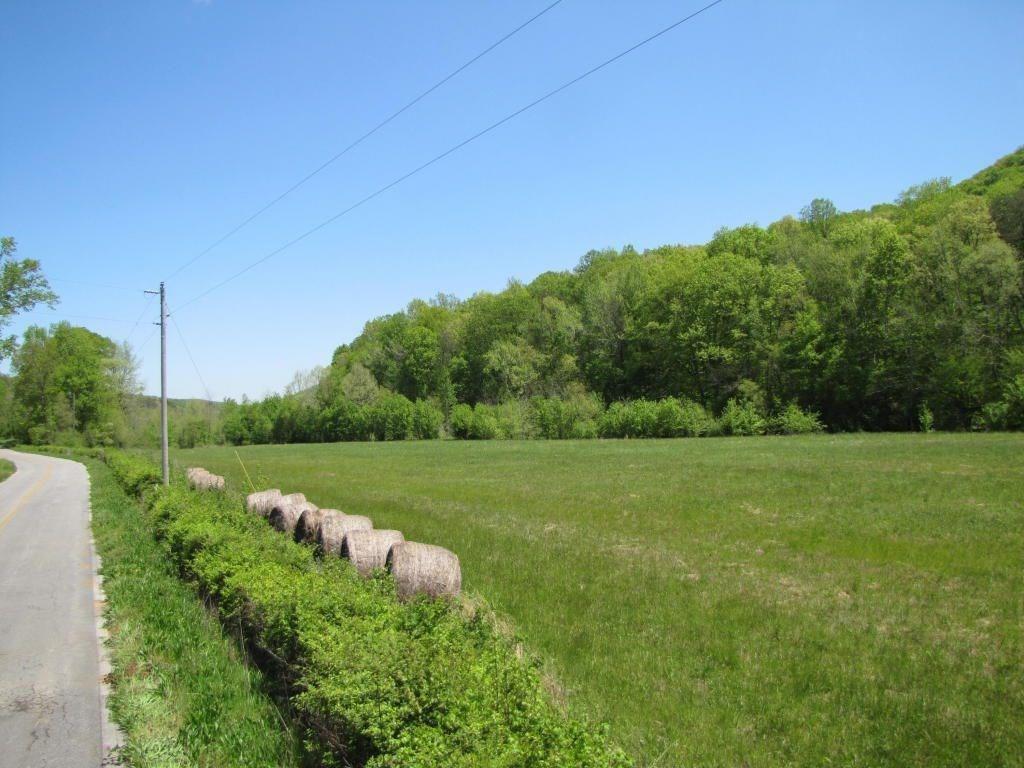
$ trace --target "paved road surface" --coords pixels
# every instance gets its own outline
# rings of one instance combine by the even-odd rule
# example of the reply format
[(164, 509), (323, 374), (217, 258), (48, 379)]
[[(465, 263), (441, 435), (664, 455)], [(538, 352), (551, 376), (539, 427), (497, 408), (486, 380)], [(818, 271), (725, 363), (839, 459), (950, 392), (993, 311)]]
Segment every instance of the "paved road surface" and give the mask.
[(0, 765), (5, 768), (97, 767), (101, 761), (101, 714), (91, 552), (88, 525), (88, 477), (84, 466), (70, 461), (0, 450), (0, 456), (17, 464), (17, 472), (0, 485)]

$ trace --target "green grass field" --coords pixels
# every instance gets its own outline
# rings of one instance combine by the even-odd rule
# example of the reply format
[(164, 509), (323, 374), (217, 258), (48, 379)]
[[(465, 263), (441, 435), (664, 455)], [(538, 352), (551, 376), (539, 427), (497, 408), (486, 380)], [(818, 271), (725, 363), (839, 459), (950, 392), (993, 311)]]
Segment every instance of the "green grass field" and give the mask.
[(16, 468), (14, 464), (4, 459), (0, 459), (0, 482), (5, 480), (15, 472)]
[[(1024, 765), (1024, 435), (916, 435), (907, 434), (656, 441), (519, 442), (426, 442), (253, 447), (238, 449), (251, 474), (265, 485), (303, 491), (317, 504), (372, 516), (377, 526), (402, 529), (408, 538), (448, 546), (461, 556), (465, 584), (509, 617), (532, 649), (548, 661), (571, 709), (610, 723), (613, 737), (644, 765), (771, 766), (794, 765)], [(178, 465), (203, 465), (242, 489), (243, 475), (231, 447), (175, 452)]]

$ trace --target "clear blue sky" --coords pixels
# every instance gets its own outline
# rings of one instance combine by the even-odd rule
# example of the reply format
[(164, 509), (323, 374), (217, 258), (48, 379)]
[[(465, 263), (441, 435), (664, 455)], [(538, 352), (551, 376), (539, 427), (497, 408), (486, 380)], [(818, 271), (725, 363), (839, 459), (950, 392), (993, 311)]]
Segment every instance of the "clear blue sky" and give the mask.
[[(720, 226), (770, 222), (823, 195), (845, 210), (892, 199), (909, 185), (940, 175), (961, 179), (1024, 143), (1024, 2), (777, 2), (726, 0), (721, 5), (489, 135), (179, 313), (177, 319), (214, 398), (261, 395), (284, 386), (296, 370), (327, 363), (335, 346), (356, 336), (367, 319), (402, 308), (411, 298), (501, 289), (510, 276), (526, 280), (545, 270), (569, 268), (591, 247), (704, 242)], [(5, 113), (0, 125), (0, 233), (17, 237), (21, 255), (39, 259), (63, 299), (56, 313), (36, 311), (14, 329), (67, 317), (118, 340), (128, 335), (144, 304), (138, 292), (78, 285), (74, 279), (136, 289), (152, 286), (407, 100), (548, 4), (549, 0), (433, 2), (241, 2), (237, 0), (78, 3), (13, 0), (0, 8), (0, 89)], [(566, 0), (167, 284), (172, 308), (366, 194), (532, 99), (703, 4), (698, 2)], [(171, 396), (201, 396), (205, 393), (172, 326), (170, 334)], [(159, 391), (158, 345), (148, 313), (129, 338), (142, 355), (146, 392)]]

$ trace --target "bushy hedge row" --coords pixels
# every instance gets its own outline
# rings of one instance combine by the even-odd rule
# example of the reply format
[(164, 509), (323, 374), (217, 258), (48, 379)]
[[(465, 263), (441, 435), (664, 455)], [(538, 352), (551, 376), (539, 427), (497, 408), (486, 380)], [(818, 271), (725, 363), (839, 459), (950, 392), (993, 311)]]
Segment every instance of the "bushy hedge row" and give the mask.
[(162, 475), (160, 469), (150, 461), (139, 456), (115, 450), (104, 450), (97, 455), (103, 459), (111, 469), (120, 485), (129, 493), (138, 496), (151, 487), (162, 482)]
[(659, 400), (640, 399), (613, 403), (605, 410), (597, 401), (535, 398), (525, 403), (508, 403), (500, 405), (457, 405), (452, 411), (450, 423), (451, 436), (460, 439), (519, 439), (656, 438), (695, 437), (719, 435), (803, 434), (821, 431), (823, 427), (816, 415), (791, 404), (779, 414), (767, 415), (753, 400), (731, 399), (717, 419), (701, 405), (692, 401), (669, 397)]
[(447, 417), (437, 403), (429, 400), (413, 400), (382, 389), (374, 401), (364, 405), (343, 397), (319, 410), (312, 404), (286, 408), (278, 397), (276, 411), (266, 406), (269, 401), (232, 406), (232, 416), (225, 424), (225, 437), (231, 443), (375, 441), (440, 438), (446, 434), (454, 439), (555, 439), (695, 437), (717, 435), (797, 434), (823, 430), (819, 417), (792, 404), (777, 414), (767, 414), (761, 398), (741, 396), (729, 401), (718, 418), (695, 401), (670, 397), (659, 400), (638, 399), (615, 402), (606, 408), (596, 395), (577, 390), (562, 398), (537, 397), (500, 403), (455, 404)]
[(440, 409), (425, 400), (411, 401), (400, 394), (386, 394), (371, 405), (361, 405), (349, 400), (342, 400), (320, 412), (320, 437), (327, 442), (367, 440), (435, 439), (440, 437), (444, 416)]
[[(271, 530), (262, 519), (245, 513), (238, 499), (218, 494), (196, 494), (179, 487), (157, 487), (143, 495), (158, 536), (165, 540), (180, 571), (213, 599), (225, 624), (240, 628), (259, 656), (274, 660), (266, 671), (290, 691), (290, 701), (328, 765), (363, 765), (373, 768), (408, 766), (596, 767), (629, 765), (623, 754), (608, 745), (604, 734), (562, 714), (543, 691), (537, 668), (519, 658), (511, 641), (498, 635), (483, 614), (457, 611), (445, 602), (422, 600), (403, 605), (396, 600), (390, 577), (383, 574), (364, 582), (345, 560), (316, 561), (310, 550)], [(117, 476), (131, 482), (142, 475), (133, 458), (114, 453), (108, 458)]]

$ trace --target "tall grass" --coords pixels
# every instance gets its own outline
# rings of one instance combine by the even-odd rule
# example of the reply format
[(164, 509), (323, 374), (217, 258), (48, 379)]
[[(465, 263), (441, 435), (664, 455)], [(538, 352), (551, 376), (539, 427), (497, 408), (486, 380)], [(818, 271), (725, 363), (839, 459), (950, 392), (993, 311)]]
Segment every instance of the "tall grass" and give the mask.
[[(513, 621), (531, 648), (549, 659), (571, 708), (612, 723), (612, 736), (647, 765), (1024, 765), (1024, 523), (1024, 436), (934, 434), (709, 439), (696, 441), (462, 442), (249, 447), (238, 449), (250, 472), (285, 490), (301, 490), (317, 503), (371, 516), (379, 527), (403, 529), (407, 538), (440, 544), (460, 554), (467, 588), (478, 591)], [(175, 455), (181, 464), (200, 464), (245, 487), (233, 449), (208, 448)]]
[(8, 461), (0, 458), (0, 482), (4, 481), (14, 473), (16, 469), (15, 465)]
[(169, 768), (183, 766), (265, 768), (300, 765), (300, 743), (284, 724), (272, 700), (264, 693), (260, 674), (245, 663), (236, 646), (204, 608), (198, 596), (178, 579), (166, 551), (155, 541), (138, 505), (124, 494), (106, 466), (94, 459), (86, 461), (92, 484), (93, 531), (103, 566), (113, 669), (112, 713), (127, 735), (126, 758), (136, 768)]

